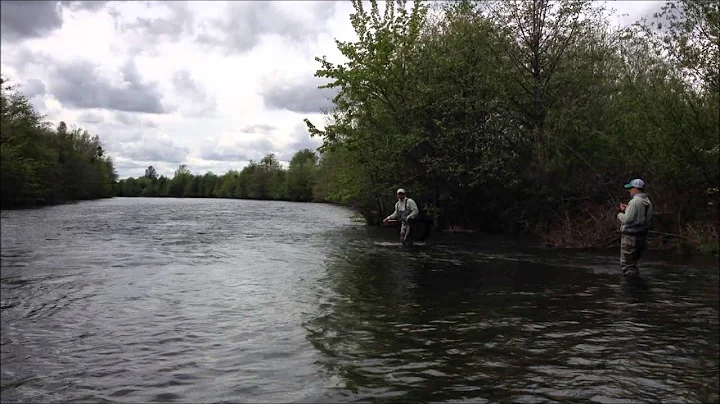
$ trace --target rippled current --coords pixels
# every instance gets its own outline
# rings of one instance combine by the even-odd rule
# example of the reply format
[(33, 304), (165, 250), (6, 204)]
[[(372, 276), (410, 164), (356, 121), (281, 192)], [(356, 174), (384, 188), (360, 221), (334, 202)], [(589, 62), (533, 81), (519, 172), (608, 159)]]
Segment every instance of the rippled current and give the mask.
[(395, 229), (364, 227), (344, 207), (259, 201), (137, 198), (104, 200), (25, 211), (2, 212), (1, 319), (1, 402), (91, 401), (96, 402), (409, 402), (651, 402), (702, 403), (718, 401), (718, 261), (687, 262), (654, 256), (643, 261), (644, 284), (621, 283), (616, 252), (596, 253), (544, 250), (514, 239), (435, 236), (411, 249), (397, 248)]

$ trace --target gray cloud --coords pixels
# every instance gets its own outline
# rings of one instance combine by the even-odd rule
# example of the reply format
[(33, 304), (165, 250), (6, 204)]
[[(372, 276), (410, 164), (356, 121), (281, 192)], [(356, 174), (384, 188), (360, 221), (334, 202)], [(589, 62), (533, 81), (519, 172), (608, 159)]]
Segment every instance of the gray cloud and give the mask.
[(45, 37), (63, 26), (63, 6), (74, 11), (78, 10), (97, 11), (104, 8), (108, 2), (104, 1), (17, 1), (3, 0), (0, 4), (0, 33), (4, 41), (16, 42), (29, 39)]
[(52, 66), (54, 63), (48, 56), (41, 52), (33, 52), (27, 45), (21, 45), (15, 49), (11, 49), (8, 54), (4, 48), (3, 51), (3, 56), (6, 60), (6, 63), (21, 72), (25, 72), (31, 65), (46, 66)]
[(216, 161), (239, 161), (258, 160), (267, 154), (273, 152), (275, 148), (272, 142), (265, 138), (255, 140), (245, 141), (240, 144), (229, 147), (220, 147), (214, 144), (207, 144), (201, 151), (200, 156), (203, 160)]
[(161, 95), (155, 83), (144, 83), (133, 60), (129, 60), (122, 70), (125, 80), (129, 84), (124, 88), (115, 86), (107, 79), (100, 76), (93, 64), (85, 61), (74, 61), (67, 64), (62, 64), (55, 69), (50, 85), (50, 89), (54, 96), (62, 103), (80, 109), (100, 108), (114, 110), (132, 112), (159, 113), (167, 112), (161, 102)]
[(38, 79), (32, 78), (27, 81), (26, 84), (22, 86), (23, 91), (26, 96), (31, 99), (37, 96), (41, 96), (45, 94), (47, 90), (45, 83)]
[(69, 8), (74, 11), (78, 10), (94, 12), (104, 9), (109, 2), (110, 1), (104, 1), (94, 0), (90, 1), (86, 0), (84, 1), (59, 1), (62, 5)]
[(217, 107), (217, 103), (215, 99), (207, 95), (204, 89), (193, 80), (188, 71), (182, 70), (175, 73), (172, 78), (173, 87), (179, 95), (189, 100), (188, 106), (184, 111), (197, 116), (204, 116), (213, 113)]
[(128, 133), (133, 132), (128, 136), (123, 136), (121, 141), (131, 141), (139, 139), (143, 130), (157, 127), (157, 124), (136, 114), (119, 111), (115, 112), (111, 116), (106, 118), (104, 114), (100, 111), (84, 111), (78, 115), (78, 122), (91, 125), (101, 132), (106, 133)]
[(171, 139), (144, 135), (139, 140), (132, 142), (119, 143), (113, 146), (113, 151), (121, 157), (140, 162), (157, 162), (180, 163), (185, 161), (189, 153), (189, 149), (185, 147), (176, 145)]
[(101, 114), (96, 113), (88, 111), (81, 113), (78, 117), (78, 121), (85, 123), (92, 124), (98, 124), (104, 122), (104, 119)]
[(140, 129), (147, 128), (154, 128), (158, 126), (155, 122), (145, 119), (141, 116), (136, 113), (130, 113), (118, 111), (113, 114), (115, 122), (123, 126), (128, 126)]
[[(47, 69), (46, 83), (34, 77), (26, 81), (23, 86), (23, 92), (45, 114), (45, 95), (49, 93), (65, 106), (81, 109), (105, 109), (118, 111), (160, 114), (174, 110), (163, 105), (162, 96), (157, 83), (144, 81), (133, 60), (129, 59), (121, 69), (125, 83), (117, 85), (101, 75), (94, 63), (80, 60), (68, 62), (60, 61), (41, 52), (33, 52), (26, 46), (22, 45), (8, 55), (9, 63), (23, 75), (32, 76), (35, 71)], [(141, 125), (140, 117), (129, 121), (127, 116), (121, 116), (120, 123), (127, 125)], [(101, 118), (94, 114), (87, 114), (82, 117), (91, 119), (82, 122), (93, 123)], [(150, 127), (155, 126), (151, 121), (145, 121), (141, 124)]]
[(201, 157), (203, 160), (216, 161), (247, 161), (251, 159), (245, 152), (244, 150), (228, 149), (220, 149), (216, 150), (212, 150), (201, 153)]
[(273, 34), (278, 35), (296, 42), (304, 42), (315, 37), (326, 29), (325, 22), (335, 13), (336, 2), (320, 2), (312, 4), (303, 3), (303, 8), (311, 13), (314, 17), (296, 16), (292, 7), (278, 6), (276, 2), (265, 1), (263, 2), (229, 2), (223, 19), (215, 19), (202, 25), (202, 32), (195, 37), (197, 42), (203, 44), (224, 49), (225, 53), (240, 53), (248, 51), (255, 47), (264, 35)]
[(139, 168), (139, 166), (145, 167), (143, 163), (138, 163), (131, 160), (121, 159), (117, 159), (119, 160), (114, 163), (116, 169), (121, 170), (126, 170), (130, 169), (130, 170)]
[(130, 129), (126, 128), (121, 129), (112, 124), (108, 125), (101, 123), (96, 128), (95, 132), (99, 134), (101, 138), (108, 146), (108, 150), (122, 149), (125, 144), (140, 141), (143, 137), (143, 131), (139, 129), (133, 128)]
[(179, 1), (180, 2), (166, 2), (159, 4), (170, 11), (170, 16), (163, 18), (151, 18), (139, 17), (135, 22), (131, 23), (120, 24), (118, 28), (123, 31), (135, 32), (140, 35), (146, 46), (148, 42), (156, 44), (164, 39), (172, 41), (177, 41), (186, 36), (192, 36), (194, 33), (194, 17), (187, 4)]
[(155, 122), (148, 120), (144, 120), (143, 123), (143, 127), (148, 128), (155, 128), (158, 126)]
[(18, 88), (23, 95), (26, 96), (29, 101), (38, 113), (46, 118), (52, 118), (55, 114), (48, 107), (46, 101), (47, 88), (44, 82), (38, 79), (34, 78), (29, 79), (24, 82), (15, 83), (10, 77), (10, 84), (12, 85), (19, 84)]
[(295, 151), (305, 149), (316, 150), (322, 143), (321, 139), (311, 137), (306, 125), (303, 123), (299, 123), (295, 128), (293, 135), (293, 143), (289, 146)]
[(320, 89), (317, 87), (326, 83), (314, 77), (309, 77), (308, 79), (288, 84), (275, 84), (265, 87), (262, 93), (266, 106), (270, 108), (279, 109), (286, 109), (294, 112), (305, 113), (318, 113), (332, 110), (333, 106), (332, 99), (339, 91), (335, 88), (326, 88)]
[[(104, 147), (110, 152), (114, 152), (121, 149), (126, 144), (140, 141), (143, 137), (143, 132), (142, 128), (135, 126), (129, 126), (120, 124), (101, 111), (85, 111), (80, 113), (76, 121), (78, 127), (88, 130), (88, 132), (99, 135)], [(54, 120), (58, 123), (61, 118)], [(64, 120), (69, 124), (71, 122)]]
[(244, 127), (240, 129), (240, 132), (245, 133), (258, 134), (258, 133), (262, 134), (266, 134), (273, 131), (278, 128), (272, 125), (264, 124), (260, 124), (256, 125), (249, 125)]
[(202, 94), (197, 85), (193, 80), (190, 75), (188, 71), (184, 70), (175, 72), (172, 78), (172, 82), (174, 87), (179, 93), (187, 96), (191, 98)]
[(115, 121), (116, 121), (120, 124), (129, 126), (138, 125), (140, 124), (140, 119), (132, 115), (133, 114), (118, 111), (114, 115)]
[(0, 34), (4, 40), (15, 41), (21, 41), (27, 39), (38, 38), (46, 36), (55, 30), (61, 28), (63, 24), (62, 13), (59, 3), (54, 1), (2, 1), (0, 4)]
[(291, 134), (292, 142), (278, 153), (278, 159), (284, 161), (289, 161), (296, 152), (303, 149), (309, 149), (316, 152), (318, 147), (322, 144), (322, 141), (316, 138), (312, 138), (304, 123), (299, 123), (294, 128)]

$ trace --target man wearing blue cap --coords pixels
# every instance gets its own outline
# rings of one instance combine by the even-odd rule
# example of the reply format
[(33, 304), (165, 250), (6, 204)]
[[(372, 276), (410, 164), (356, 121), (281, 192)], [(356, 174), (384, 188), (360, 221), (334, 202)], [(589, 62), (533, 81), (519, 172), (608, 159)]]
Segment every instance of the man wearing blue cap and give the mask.
[(623, 275), (627, 277), (635, 277), (639, 276), (637, 264), (642, 254), (647, 247), (647, 237), (650, 226), (651, 226), (652, 204), (644, 191), (644, 182), (640, 179), (634, 179), (624, 186), (629, 192), (632, 198), (627, 204), (620, 204), (619, 208), (621, 212), (616, 216), (621, 223), (621, 266)]

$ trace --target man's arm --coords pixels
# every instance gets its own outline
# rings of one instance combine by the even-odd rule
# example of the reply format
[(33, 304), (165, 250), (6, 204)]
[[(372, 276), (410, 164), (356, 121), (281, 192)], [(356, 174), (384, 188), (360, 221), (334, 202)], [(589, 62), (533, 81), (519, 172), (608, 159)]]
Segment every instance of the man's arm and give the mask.
[(624, 212), (620, 212), (617, 216), (618, 220), (619, 220), (624, 224), (634, 219), (636, 207), (636, 201), (632, 200), (628, 203), (628, 204)]
[(417, 205), (414, 200), (411, 199), (409, 205), (411, 212), (408, 216), (408, 219), (413, 219), (418, 216), (419, 212)]

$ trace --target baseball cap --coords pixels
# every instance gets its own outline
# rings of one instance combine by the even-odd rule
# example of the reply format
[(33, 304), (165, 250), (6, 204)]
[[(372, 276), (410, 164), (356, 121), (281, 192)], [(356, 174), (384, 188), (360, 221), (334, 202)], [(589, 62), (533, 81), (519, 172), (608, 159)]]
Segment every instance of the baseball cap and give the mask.
[(402, 194), (406, 193), (404, 189), (403, 188), (399, 188), (397, 191), (398, 195), (400, 193), (404, 193)]
[(643, 180), (639, 179), (634, 179), (629, 182), (629, 183), (624, 185), (624, 188), (628, 189), (633, 188), (643, 189), (645, 184)]

